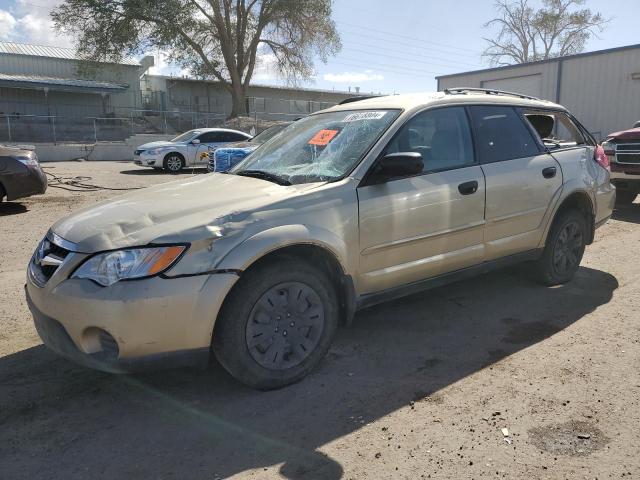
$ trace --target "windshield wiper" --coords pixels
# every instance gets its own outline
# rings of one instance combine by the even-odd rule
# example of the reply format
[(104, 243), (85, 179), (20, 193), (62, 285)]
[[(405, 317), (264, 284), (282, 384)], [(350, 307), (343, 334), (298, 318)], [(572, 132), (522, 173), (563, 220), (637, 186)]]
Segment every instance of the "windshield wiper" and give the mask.
[(293, 184), (290, 181), (284, 178), (272, 173), (260, 170), (243, 170), (238, 172), (234, 172), (236, 175), (257, 178), (275, 183), (284, 186), (289, 186)]

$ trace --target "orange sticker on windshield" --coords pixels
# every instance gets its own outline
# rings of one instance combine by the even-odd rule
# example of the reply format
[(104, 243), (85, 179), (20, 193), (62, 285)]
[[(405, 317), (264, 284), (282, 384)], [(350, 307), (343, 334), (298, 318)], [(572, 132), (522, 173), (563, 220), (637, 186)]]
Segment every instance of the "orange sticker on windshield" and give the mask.
[(333, 130), (323, 129), (316, 134), (308, 143), (310, 145), (325, 146), (338, 134), (338, 130)]

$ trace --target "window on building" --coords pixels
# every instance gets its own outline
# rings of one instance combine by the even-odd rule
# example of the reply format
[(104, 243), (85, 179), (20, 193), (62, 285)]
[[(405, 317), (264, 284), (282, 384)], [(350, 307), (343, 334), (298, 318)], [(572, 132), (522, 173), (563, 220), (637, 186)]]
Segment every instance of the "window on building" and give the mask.
[(470, 110), (476, 136), (477, 148), (481, 163), (488, 163), (523, 158), (539, 154), (539, 148), (532, 134), (520, 116), (512, 107), (494, 106), (472, 106)]

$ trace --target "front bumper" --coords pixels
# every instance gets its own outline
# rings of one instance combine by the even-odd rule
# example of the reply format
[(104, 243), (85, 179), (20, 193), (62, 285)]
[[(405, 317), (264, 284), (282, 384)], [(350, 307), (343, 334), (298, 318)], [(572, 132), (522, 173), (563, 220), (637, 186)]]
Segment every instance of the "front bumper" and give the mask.
[(624, 164), (620, 164), (615, 162), (611, 162), (611, 181), (618, 189), (625, 190), (632, 190), (640, 192), (640, 165)]
[(24, 171), (11, 177), (11, 182), (6, 186), (7, 190), (7, 199), (9, 201), (34, 195), (45, 194), (48, 185), (46, 176), (40, 167), (25, 167)]
[(153, 367), (178, 366), (207, 362), (214, 324), (225, 296), (239, 277), (233, 274), (212, 274), (170, 279), (158, 277), (134, 281), (122, 281), (109, 287), (102, 287), (89, 280), (65, 278), (78, 262), (72, 259), (73, 266), (62, 265), (42, 288), (35, 283), (31, 273), (27, 274), (26, 297), (42, 342), (54, 351), (78, 363), (105, 371), (116, 372), (136, 371)]
[(158, 168), (162, 167), (162, 159), (154, 156), (140, 155), (134, 155), (134, 162), (136, 165), (150, 167)]

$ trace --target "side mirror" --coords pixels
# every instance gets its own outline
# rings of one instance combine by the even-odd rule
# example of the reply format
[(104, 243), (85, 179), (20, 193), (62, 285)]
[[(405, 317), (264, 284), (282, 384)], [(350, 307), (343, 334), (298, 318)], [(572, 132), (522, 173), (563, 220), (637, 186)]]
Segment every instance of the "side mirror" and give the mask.
[(400, 152), (386, 155), (380, 159), (376, 167), (376, 173), (375, 177), (377, 181), (374, 183), (381, 183), (389, 179), (407, 177), (416, 175), (422, 173), (424, 166), (422, 155), (416, 152)]
[(194, 145), (197, 145), (201, 143), (199, 139), (195, 139), (190, 142)]

